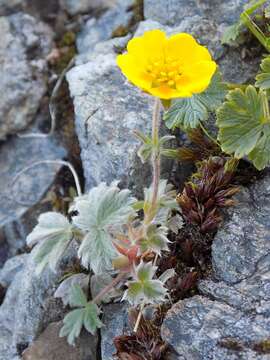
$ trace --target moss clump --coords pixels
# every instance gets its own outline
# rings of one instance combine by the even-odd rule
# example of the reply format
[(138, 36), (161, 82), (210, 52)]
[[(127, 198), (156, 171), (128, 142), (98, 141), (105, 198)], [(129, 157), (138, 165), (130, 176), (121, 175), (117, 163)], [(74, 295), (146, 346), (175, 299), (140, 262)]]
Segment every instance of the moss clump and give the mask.
[(115, 29), (112, 33), (112, 38), (119, 37), (123, 37), (127, 35), (129, 31), (128, 29), (129, 28), (122, 25), (121, 25)]
[(143, 0), (135, 0), (135, 2), (133, 6), (133, 23), (135, 24), (143, 20), (144, 20), (143, 5)]
[(262, 354), (270, 354), (270, 338), (265, 340), (264, 340), (258, 343), (254, 346), (254, 350)]
[(76, 37), (76, 33), (75, 33), (71, 31), (66, 31), (63, 35), (57, 42), (57, 48), (59, 51), (59, 57), (54, 62), (52, 65), (53, 70), (58, 74), (59, 74), (66, 68), (70, 61), (76, 54), (76, 43), (75, 45)]
[(74, 46), (76, 38), (76, 34), (75, 33), (71, 31), (67, 31), (60, 40), (59, 43), (59, 47), (72, 46)]
[(127, 26), (120, 25), (120, 26), (115, 29), (112, 33), (111, 37), (113, 38), (126, 36), (129, 32), (133, 32), (137, 23), (143, 20), (144, 20), (143, 9), (143, 0), (135, 0), (134, 4), (128, 9), (133, 13), (133, 14)]
[(219, 345), (224, 348), (234, 351), (242, 351), (243, 349), (243, 345), (236, 340), (232, 338), (227, 338), (219, 341)]

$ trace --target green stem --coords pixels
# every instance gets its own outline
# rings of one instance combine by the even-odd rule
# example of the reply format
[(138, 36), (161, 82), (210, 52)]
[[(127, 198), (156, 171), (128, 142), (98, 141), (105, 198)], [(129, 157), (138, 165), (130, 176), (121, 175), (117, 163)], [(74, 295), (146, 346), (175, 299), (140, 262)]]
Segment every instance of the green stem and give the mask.
[[(156, 98), (155, 101), (152, 120), (152, 144), (153, 148), (152, 153), (152, 166), (153, 170), (152, 191), (153, 191), (152, 196), (151, 207), (147, 211), (147, 215), (146, 213), (143, 226), (146, 228), (148, 224), (152, 221), (155, 215), (157, 203), (159, 187), (160, 177), (160, 160), (159, 137), (160, 115), (160, 106), (161, 104), (160, 99)], [(141, 320), (143, 309), (146, 303), (142, 302), (136, 322), (134, 328), (134, 332), (136, 333), (138, 329)]]
[(260, 0), (258, 1), (248, 8), (245, 12), (246, 13), (249, 15), (251, 14), (261, 6), (265, 3), (266, 3), (267, 0)]
[(160, 163), (159, 142), (159, 137), (160, 115), (160, 100), (156, 97), (154, 107), (152, 123), (152, 134), (153, 152), (152, 156), (153, 178), (153, 188), (152, 207), (155, 207), (156, 205), (158, 194), (159, 187), (160, 173)]
[(153, 171), (152, 190), (152, 196), (151, 205), (145, 217), (145, 223), (147, 224), (151, 222), (155, 213), (155, 209), (157, 204), (160, 176), (160, 161), (159, 138), (160, 115), (160, 100), (156, 97), (155, 101), (152, 122), (152, 144), (153, 148), (152, 153), (152, 167)]
[(231, 83), (227, 82), (226, 84), (229, 90), (233, 90), (239, 88), (243, 90), (245, 90), (249, 85), (250, 84), (245, 84)]
[(247, 9), (241, 14), (240, 18), (242, 21), (250, 31), (266, 49), (269, 53), (270, 49), (270, 48), (267, 41), (267, 38), (262, 31), (257, 25), (250, 17), (250, 15), (267, 1), (268, 0), (259, 0), (253, 5)]
[(202, 124), (200, 121), (200, 126), (203, 131), (207, 137), (219, 147), (220, 147), (220, 145), (215, 138), (214, 138), (210, 135), (206, 129)]

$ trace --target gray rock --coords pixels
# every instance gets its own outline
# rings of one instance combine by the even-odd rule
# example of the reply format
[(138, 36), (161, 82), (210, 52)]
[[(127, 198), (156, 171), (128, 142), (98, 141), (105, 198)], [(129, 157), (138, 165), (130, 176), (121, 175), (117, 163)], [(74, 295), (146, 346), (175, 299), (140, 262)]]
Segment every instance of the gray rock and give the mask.
[(66, 151), (56, 143), (53, 138), (23, 138), (13, 137), (0, 145), (0, 199), (1, 203), (0, 212), (0, 239), (8, 244), (8, 252), (7, 256), (15, 255), (19, 250), (25, 246), (25, 240), (26, 236), (31, 230), (38, 215), (46, 205), (38, 205), (45, 193), (53, 183), (60, 167), (59, 165), (43, 164), (35, 167), (25, 172), (13, 183), (15, 176), (23, 169), (35, 162), (43, 160), (52, 160), (61, 159), (66, 155)]
[[(263, 341), (267, 340), (269, 336), (270, 326), (270, 319), (260, 315), (246, 314), (224, 303), (210, 300), (200, 296), (195, 297), (181, 301), (172, 307), (169, 311), (162, 326), (162, 335), (165, 340), (169, 342), (179, 354), (190, 360), (225, 360), (223, 359), (264, 360), (269, 359), (269, 355), (264, 355), (260, 354), (255, 351), (255, 346)], [(238, 349), (233, 349), (229, 346), (233, 343)]]
[(71, 247), (56, 274), (47, 269), (39, 277), (35, 273), (35, 265), (32, 259), (32, 255), (28, 255), (27, 261), (22, 271), (18, 272), (8, 289), (3, 302), (0, 308), (0, 360), (10, 360), (16, 359), (20, 350), (27, 347), (44, 328), (50, 322), (59, 320), (64, 308), (55, 302), (50, 301), (57, 285), (62, 275), (64, 268), (74, 260), (74, 251)]
[(45, 330), (38, 338), (29, 348), (24, 351), (22, 358), (24, 360), (85, 360), (96, 360), (97, 350), (97, 337), (91, 335), (85, 331), (82, 332), (80, 336), (77, 340), (75, 346), (70, 346), (67, 342), (65, 338), (60, 338), (59, 333), (62, 326), (62, 322), (54, 322), (49, 325)]
[(1, 70), (0, 71), (0, 89), (1, 93), (0, 106), (0, 140), (5, 138), (6, 135), (14, 133), (26, 128), (33, 119), (40, 105), (40, 101), (46, 90), (46, 61), (44, 60), (50, 51), (52, 46), (52, 32), (44, 23), (38, 22), (31, 16), (23, 13), (18, 13), (5, 17), (0, 17), (0, 30), (1, 34), (0, 55)]
[[(179, 25), (184, 20), (188, 18), (188, 22), (193, 17), (198, 16), (203, 18), (206, 17), (215, 21), (230, 23), (232, 23), (237, 20), (241, 12), (242, 6), (247, 2), (244, 0), (229, 0), (225, 2), (222, 2), (218, 0), (198, 0), (200, 1), (192, 0), (187, 1), (185, 0), (144, 0), (144, 14), (145, 18), (155, 20), (165, 25)], [(218, 14), (218, 18), (214, 17)]]
[(127, 27), (132, 16), (132, 12), (127, 10), (133, 5), (133, 0), (117, 0), (114, 6), (110, 9), (105, 12), (101, 17), (97, 18), (90, 18), (85, 25), (80, 33), (77, 38), (77, 45), (79, 53), (85, 53), (92, 52), (94, 45), (100, 42), (110, 39), (112, 35), (114, 30), (121, 26)]
[(22, 271), (22, 270), (25, 266), (28, 256), (27, 254), (23, 254), (21, 255), (15, 256), (11, 258), (6, 262), (4, 266), (0, 271), (0, 285), (1, 285), (6, 288), (7, 287), (11, 284), (14, 279), (14, 278), (18, 272)]
[(129, 330), (128, 321), (128, 316), (127, 312), (128, 308), (126, 304), (120, 303), (116, 303), (114, 304), (110, 304), (103, 307), (103, 314), (102, 321), (104, 325), (101, 329), (101, 352), (102, 360), (112, 360), (116, 350), (113, 344), (113, 339), (114, 337), (122, 335)]
[(270, 175), (267, 175), (264, 179), (258, 182), (248, 190), (243, 190), (240, 194), (238, 198), (239, 205), (231, 210), (229, 219), (217, 234), (212, 247), (212, 255), (215, 277), (229, 284), (233, 284), (253, 275), (258, 271), (258, 263), (262, 261), (270, 252), (270, 226), (269, 217), (270, 203), (269, 199), (270, 193)]
[(72, 16), (89, 12), (91, 10), (99, 10), (114, 5), (114, 0), (60, 0), (61, 4), (61, 6), (64, 10), (68, 12), (68, 14)]
[(25, 0), (0, 0), (0, 16), (5, 15), (9, 13), (17, 11), (22, 9), (25, 5)]
[(224, 282), (215, 282), (211, 280), (205, 280), (199, 283), (199, 290), (205, 295), (220, 301), (224, 302), (237, 309), (247, 312), (251, 312), (270, 317), (270, 270), (269, 266), (270, 262), (270, 254), (268, 254), (256, 263), (256, 269), (253, 274), (253, 275), (233, 285), (229, 285)]

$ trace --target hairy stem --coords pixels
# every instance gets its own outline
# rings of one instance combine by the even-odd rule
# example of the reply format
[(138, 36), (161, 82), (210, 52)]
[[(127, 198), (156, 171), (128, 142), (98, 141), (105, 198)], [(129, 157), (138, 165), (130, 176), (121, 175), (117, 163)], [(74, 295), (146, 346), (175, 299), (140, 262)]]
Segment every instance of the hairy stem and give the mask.
[(160, 115), (160, 100), (156, 97), (154, 108), (152, 122), (152, 140), (154, 148), (153, 149), (152, 159), (153, 177), (153, 190), (152, 205), (152, 209), (155, 208), (158, 196), (159, 185), (160, 175), (160, 163), (159, 142), (159, 137)]
[(140, 310), (137, 318), (136, 321), (133, 331), (136, 333), (138, 329), (142, 315), (142, 312), (145, 305), (144, 301), (140, 306)]
[(113, 280), (112, 282), (102, 289), (99, 293), (92, 301), (95, 303), (97, 303), (102, 300), (102, 298), (118, 284), (127, 274), (127, 272), (120, 272)]
[[(152, 143), (153, 147), (152, 156), (152, 168), (153, 172), (152, 189), (152, 195), (151, 206), (145, 215), (144, 226), (148, 224), (152, 221), (155, 214), (157, 203), (159, 187), (160, 177), (160, 160), (159, 137), (160, 115), (160, 107), (161, 103), (159, 98), (156, 98), (155, 101), (152, 120)], [(134, 327), (134, 332), (137, 332), (140, 322), (142, 316), (142, 312), (145, 305), (144, 301), (140, 306), (140, 310)]]

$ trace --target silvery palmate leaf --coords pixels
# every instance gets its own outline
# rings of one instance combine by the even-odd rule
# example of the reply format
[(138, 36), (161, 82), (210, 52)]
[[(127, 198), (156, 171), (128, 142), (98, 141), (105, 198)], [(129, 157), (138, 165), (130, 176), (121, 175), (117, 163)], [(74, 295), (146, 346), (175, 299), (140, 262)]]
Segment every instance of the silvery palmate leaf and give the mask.
[(152, 304), (164, 302), (167, 294), (167, 290), (164, 286), (163, 282), (158, 279), (153, 279), (154, 276), (157, 269), (151, 262), (146, 263), (142, 262), (136, 267), (136, 272), (135, 279), (128, 282), (128, 288), (125, 292), (123, 298), (129, 301), (132, 305), (136, 306), (142, 304)]
[(168, 245), (169, 241), (167, 237), (168, 232), (168, 228), (164, 226), (159, 226), (159, 227), (155, 224), (150, 224), (147, 229), (146, 232), (145, 236), (140, 240), (140, 248), (142, 252), (142, 253), (148, 251), (152, 251), (160, 255), (162, 250), (163, 251), (167, 251), (169, 250)]
[(54, 295), (55, 298), (60, 298), (65, 306), (68, 305), (69, 301), (69, 296), (71, 289), (74, 285), (79, 285), (82, 289), (86, 291), (88, 289), (89, 283), (89, 274), (81, 273), (77, 273), (71, 275), (63, 280), (58, 287), (55, 292)]
[(270, 56), (268, 56), (262, 60), (260, 67), (261, 67), (261, 71), (257, 74), (256, 78), (256, 82), (255, 85), (260, 88), (266, 90), (270, 89)]
[(89, 332), (94, 335), (97, 329), (103, 325), (99, 317), (101, 311), (96, 304), (90, 301), (88, 302), (86, 297), (79, 285), (74, 285), (71, 289), (69, 300), (70, 307), (78, 307), (66, 315), (63, 321), (63, 326), (60, 331), (60, 336), (62, 337), (67, 336), (68, 342), (69, 344), (74, 345), (75, 339), (79, 336), (81, 331), (83, 327)]
[[(156, 215), (153, 221), (157, 224), (165, 224), (167, 221), (170, 214), (171, 210), (179, 208), (176, 201), (176, 192), (172, 188), (172, 186), (167, 183), (167, 180), (160, 180), (159, 185), (157, 202), (158, 206), (158, 210)], [(144, 204), (143, 206), (145, 214), (151, 206), (152, 197), (153, 191), (152, 185), (148, 188), (144, 188)]]
[(108, 186), (104, 182), (92, 189), (85, 195), (76, 199), (72, 208), (78, 213), (72, 220), (74, 225), (80, 229), (85, 235), (79, 248), (78, 253), (84, 267), (90, 266), (96, 274), (100, 274), (105, 270), (111, 268), (111, 261), (116, 257), (117, 253), (112, 241), (112, 231), (117, 229), (128, 222), (129, 218), (135, 214), (135, 212), (132, 206), (136, 200), (131, 195), (129, 190), (120, 190), (117, 185), (117, 181)]
[(48, 213), (41, 214), (38, 220), (38, 223), (33, 230), (27, 237), (26, 241), (28, 246), (36, 245), (32, 252), (34, 260), (37, 263), (36, 272), (39, 273), (48, 265), (54, 271), (56, 271), (56, 267), (58, 263), (71, 241), (73, 236), (72, 227), (67, 218), (61, 214), (56, 212), (46, 212)]

